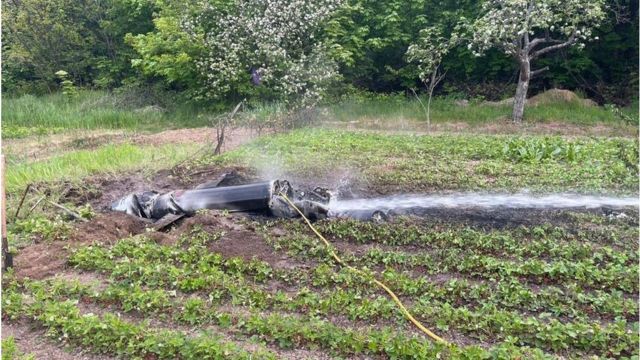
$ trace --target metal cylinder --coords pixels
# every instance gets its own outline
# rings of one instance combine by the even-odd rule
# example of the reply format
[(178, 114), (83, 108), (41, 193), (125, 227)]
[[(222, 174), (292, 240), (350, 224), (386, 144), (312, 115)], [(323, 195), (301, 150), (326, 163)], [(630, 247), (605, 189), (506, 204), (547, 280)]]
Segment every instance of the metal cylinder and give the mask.
[(252, 184), (215, 188), (207, 188), (194, 190), (180, 191), (176, 191), (172, 193), (175, 204), (186, 213), (192, 213), (200, 209), (225, 209), (231, 211), (248, 211), (265, 210), (269, 208), (269, 202), (272, 195), (273, 181), (269, 181)]

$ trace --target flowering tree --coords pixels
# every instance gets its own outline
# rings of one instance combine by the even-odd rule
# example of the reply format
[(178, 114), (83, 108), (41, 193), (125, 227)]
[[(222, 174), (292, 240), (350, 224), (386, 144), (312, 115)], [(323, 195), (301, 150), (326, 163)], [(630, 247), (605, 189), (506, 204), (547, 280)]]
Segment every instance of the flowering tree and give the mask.
[(271, 100), (280, 100), (290, 103), (309, 105), (318, 100), (327, 84), (337, 76), (337, 69), (333, 61), (328, 58), (320, 38), (323, 22), (339, 7), (339, 0), (238, 0), (226, 6), (213, 0), (198, 2), (196, 11), (192, 11), (193, 16), (185, 16), (182, 22), (183, 29), (195, 40), (204, 41), (205, 55), (196, 60), (196, 67), (205, 80), (207, 98), (215, 100), (238, 101), (249, 94), (261, 93)]
[(513, 106), (513, 121), (518, 122), (522, 121), (528, 88), (530, 79), (548, 69), (548, 67), (532, 70), (531, 65), (532, 61), (550, 52), (571, 46), (585, 47), (583, 43), (591, 39), (593, 29), (601, 24), (605, 17), (604, 0), (487, 0), (483, 5), (483, 14), (471, 24), (471, 41), (468, 46), (477, 57), (490, 48), (498, 48), (516, 60), (520, 70), (518, 84)]

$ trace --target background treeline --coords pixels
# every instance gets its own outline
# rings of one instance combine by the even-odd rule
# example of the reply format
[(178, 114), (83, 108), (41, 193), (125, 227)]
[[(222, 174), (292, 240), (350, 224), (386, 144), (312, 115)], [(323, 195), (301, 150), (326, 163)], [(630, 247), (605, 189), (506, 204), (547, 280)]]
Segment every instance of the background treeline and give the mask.
[[(75, 85), (89, 88), (110, 89), (133, 87), (168, 90), (188, 101), (196, 99), (201, 84), (195, 62), (204, 48), (184, 34), (183, 15), (194, 9), (189, 1), (165, 0), (8, 0), (4, 2), (2, 34), (2, 89), (5, 96), (48, 93), (60, 89), (60, 77), (55, 73), (64, 69)], [(331, 57), (338, 63), (341, 80), (332, 92), (338, 94), (358, 90), (377, 92), (399, 92), (422, 88), (415, 65), (407, 63), (406, 50), (424, 27), (437, 23), (454, 23), (462, 16), (472, 19), (479, 10), (479, 1), (425, 0), (346, 0), (345, 5), (327, 23), (322, 36)], [(530, 94), (555, 87), (577, 90), (601, 104), (627, 105), (638, 97), (638, 0), (609, 0), (609, 19), (595, 34), (600, 39), (591, 43), (583, 50), (572, 48), (555, 53), (541, 60), (539, 66), (549, 66), (550, 70), (532, 83)], [(494, 100), (512, 96), (518, 71), (513, 60), (498, 52), (475, 58), (465, 47), (453, 50), (442, 64), (447, 76), (436, 91), (440, 94)], [(231, 0), (211, 0), (213, 6), (226, 6)]]

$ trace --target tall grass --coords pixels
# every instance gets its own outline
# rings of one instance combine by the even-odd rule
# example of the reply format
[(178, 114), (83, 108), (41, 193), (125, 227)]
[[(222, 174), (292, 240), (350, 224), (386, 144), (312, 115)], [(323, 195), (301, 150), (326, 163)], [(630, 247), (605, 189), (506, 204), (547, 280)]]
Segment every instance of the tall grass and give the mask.
[(4, 138), (19, 137), (35, 134), (54, 133), (70, 129), (142, 129), (155, 130), (173, 128), (203, 126), (207, 124), (207, 118), (199, 115), (199, 110), (191, 106), (176, 104), (174, 108), (168, 111), (156, 106), (145, 106), (137, 108), (118, 102), (118, 95), (102, 91), (81, 90), (76, 97), (68, 98), (59, 93), (39, 97), (28, 95), (17, 98), (2, 99), (2, 129)]
[(66, 180), (75, 181), (94, 174), (115, 173), (135, 170), (148, 171), (168, 168), (185, 159), (196, 151), (196, 145), (188, 145), (138, 146), (124, 144), (122, 145), (107, 145), (91, 150), (72, 151), (59, 156), (38, 162), (14, 164), (7, 167), (6, 180), (7, 191), (11, 193), (22, 189), (29, 183)]
[[(400, 95), (385, 95), (368, 98), (349, 98), (339, 103), (327, 106), (329, 117), (339, 121), (351, 121), (361, 119), (404, 119), (414, 121), (426, 121), (424, 109), (417, 99)], [(601, 123), (612, 125), (624, 125), (621, 120), (614, 113), (603, 107), (587, 107), (578, 102), (559, 102), (535, 106), (528, 106), (525, 110), (525, 118), (527, 122), (564, 122), (581, 125), (591, 125)], [(472, 102), (465, 106), (450, 98), (437, 97), (432, 100), (431, 111), (431, 119), (434, 123), (457, 122), (463, 122), (471, 124), (480, 124), (510, 118), (512, 109), (510, 105), (485, 104), (481, 102)], [(638, 118), (638, 108), (636, 104), (622, 110), (624, 113), (633, 118)], [(422, 98), (422, 102), (426, 105), (426, 99)]]
[[(216, 114), (187, 104), (181, 104), (174, 98), (168, 97), (168, 109), (148, 105), (154, 102), (136, 101), (131, 95), (123, 100), (122, 94), (100, 91), (80, 90), (78, 96), (70, 99), (59, 93), (40, 97), (28, 95), (17, 98), (2, 99), (2, 138), (24, 137), (31, 135), (63, 132), (70, 129), (117, 129), (158, 130), (188, 127), (197, 127), (209, 125)], [(358, 94), (323, 106), (327, 111), (325, 120), (346, 122), (364, 119), (392, 123), (402, 120), (420, 122), (426, 119), (423, 107), (415, 98), (400, 94), (392, 95)], [(625, 125), (621, 119), (611, 111), (603, 107), (586, 107), (578, 103), (552, 103), (535, 107), (530, 106), (524, 111), (527, 122), (563, 122), (588, 125), (604, 123), (611, 126)], [(431, 118), (433, 123), (458, 122), (473, 124), (482, 124), (510, 118), (511, 107), (507, 105), (488, 105), (481, 102), (472, 102), (465, 106), (450, 98), (435, 98), (432, 103)], [(262, 126), (277, 122), (277, 118), (283, 114), (283, 104), (260, 104), (247, 109), (253, 123), (246, 126)], [(638, 108), (636, 104), (622, 111), (633, 119), (638, 119)]]

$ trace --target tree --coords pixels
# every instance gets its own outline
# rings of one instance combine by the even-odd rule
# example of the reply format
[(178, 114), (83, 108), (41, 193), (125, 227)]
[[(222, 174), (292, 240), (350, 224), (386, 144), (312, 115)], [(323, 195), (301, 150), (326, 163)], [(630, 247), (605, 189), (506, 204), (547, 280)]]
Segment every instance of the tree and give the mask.
[(416, 85), (416, 70), (413, 64), (407, 63), (405, 55), (408, 47), (418, 39), (421, 30), (429, 26), (438, 26), (450, 22), (457, 23), (460, 16), (472, 17), (477, 11), (476, 0), (344, 0), (345, 4), (337, 12), (326, 24), (326, 40), (329, 45), (331, 54), (340, 63), (340, 72), (347, 81), (358, 87), (373, 91), (400, 91)]
[(338, 75), (336, 65), (326, 54), (326, 49), (321, 41), (322, 24), (339, 6), (339, 0), (239, 0), (224, 7), (217, 3), (200, 2), (194, 17), (183, 18), (181, 26), (194, 41), (203, 40), (205, 50), (203, 55), (195, 60), (196, 67), (204, 81), (205, 95), (209, 100), (234, 103), (257, 94), (262, 96), (263, 100), (276, 100), (297, 105), (310, 105), (321, 97), (326, 85)]
[(483, 14), (470, 24), (470, 42), (468, 46), (478, 57), (491, 48), (498, 48), (506, 54), (514, 58), (519, 67), (518, 83), (513, 105), (512, 118), (514, 122), (522, 122), (525, 105), (530, 79), (549, 69), (545, 67), (532, 70), (531, 65), (533, 61), (548, 53), (572, 46), (584, 47), (584, 43), (592, 38), (592, 32), (605, 18), (604, 0), (488, 0), (483, 5)]
[(10, 0), (3, 3), (2, 22), (3, 84), (3, 90), (13, 93), (37, 90), (41, 92), (55, 88), (57, 71), (62, 70), (68, 72), (68, 80), (80, 85), (94, 85), (100, 87), (117, 87), (126, 76), (131, 75), (130, 56), (134, 54), (133, 50), (124, 44), (124, 34), (129, 33), (143, 33), (152, 29), (151, 16), (153, 5), (152, 1), (136, 0)]
[(430, 128), (430, 107), (433, 93), (437, 85), (443, 80), (446, 73), (440, 70), (443, 58), (447, 55), (450, 49), (458, 43), (459, 39), (458, 35), (456, 31), (452, 31), (448, 37), (444, 36), (442, 28), (436, 26), (423, 29), (420, 33), (419, 41), (410, 45), (407, 51), (407, 57), (408, 61), (417, 63), (418, 71), (418, 75), (422, 82), (427, 86), (428, 96), (428, 100), (426, 109), (427, 123)]

